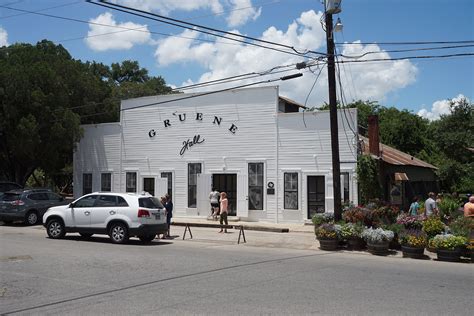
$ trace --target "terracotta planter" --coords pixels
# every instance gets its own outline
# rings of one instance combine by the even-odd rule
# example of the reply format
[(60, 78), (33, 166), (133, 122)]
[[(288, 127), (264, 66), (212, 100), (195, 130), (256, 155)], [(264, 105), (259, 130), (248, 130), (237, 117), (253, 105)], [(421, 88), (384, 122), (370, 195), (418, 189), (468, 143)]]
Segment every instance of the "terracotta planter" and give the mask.
[(437, 249), (437, 256), (438, 260), (443, 261), (455, 262), (459, 262), (460, 261), (461, 251), (458, 249), (453, 250), (445, 249)]
[(370, 253), (376, 255), (388, 255), (389, 243), (389, 242), (374, 244), (367, 242), (367, 248)]
[(338, 248), (339, 241), (336, 239), (318, 239), (318, 240), (320, 244), (320, 248), (321, 250), (332, 251), (337, 250)]
[(404, 245), (402, 245), (401, 248), (403, 253), (403, 257), (409, 258), (420, 259), (424, 258), (424, 252), (425, 248), (423, 247), (415, 247)]

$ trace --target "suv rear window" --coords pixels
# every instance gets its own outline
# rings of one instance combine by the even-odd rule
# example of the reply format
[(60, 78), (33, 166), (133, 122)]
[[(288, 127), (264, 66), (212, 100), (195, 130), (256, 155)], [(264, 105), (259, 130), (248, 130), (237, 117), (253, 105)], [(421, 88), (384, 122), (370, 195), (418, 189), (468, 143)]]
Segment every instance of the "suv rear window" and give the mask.
[(164, 207), (162, 204), (160, 200), (155, 197), (147, 197), (145, 198), (139, 198), (139, 207), (149, 208), (154, 209), (160, 208), (160, 209)]
[(1, 199), (4, 201), (15, 201), (20, 199), (20, 194), (17, 194), (5, 193), (2, 197)]

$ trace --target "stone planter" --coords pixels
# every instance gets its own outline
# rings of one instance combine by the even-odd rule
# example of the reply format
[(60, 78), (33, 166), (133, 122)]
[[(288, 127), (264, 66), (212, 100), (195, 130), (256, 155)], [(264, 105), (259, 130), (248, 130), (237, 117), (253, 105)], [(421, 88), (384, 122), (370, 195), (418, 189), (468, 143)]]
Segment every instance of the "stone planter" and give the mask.
[(318, 240), (320, 244), (320, 249), (322, 250), (331, 251), (338, 250), (338, 246), (339, 242), (338, 239), (318, 239)]
[(424, 258), (424, 252), (425, 248), (423, 247), (413, 247), (405, 245), (402, 245), (401, 248), (402, 249), (403, 257), (409, 258), (420, 259)]
[(458, 249), (453, 250), (445, 249), (437, 249), (437, 256), (438, 260), (443, 261), (455, 262), (459, 262), (460, 261), (461, 251)]
[(349, 238), (347, 241), (348, 248), (351, 250), (360, 250), (365, 249), (366, 245), (365, 241), (361, 238), (353, 237), (354, 238)]
[(376, 255), (388, 255), (389, 243), (389, 242), (374, 244), (367, 242), (367, 248), (370, 253)]

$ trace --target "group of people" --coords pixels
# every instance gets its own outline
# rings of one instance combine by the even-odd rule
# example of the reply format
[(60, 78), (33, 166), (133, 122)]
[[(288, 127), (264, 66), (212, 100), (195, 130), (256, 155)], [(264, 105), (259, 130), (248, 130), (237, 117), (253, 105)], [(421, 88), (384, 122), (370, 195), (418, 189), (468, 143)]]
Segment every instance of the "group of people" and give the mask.
[[(211, 206), (211, 215), (215, 221), (219, 215), (221, 227), (219, 233), (227, 233), (227, 229), (225, 228), (228, 224), (228, 209), (229, 205), (226, 192), (220, 192), (213, 188), (209, 195), (210, 202)], [(225, 226), (221, 225), (225, 224)]]
[[(441, 201), (442, 195), (440, 194), (437, 195), (433, 192), (429, 192), (428, 197), (424, 204), (424, 209), (423, 214), (426, 216), (430, 216), (434, 214), (438, 214), (439, 209), (438, 207)], [(471, 195), (468, 202), (463, 205), (464, 217), (474, 217), (474, 195)], [(420, 210), (419, 197), (415, 196), (409, 208), (409, 214), (415, 216), (419, 214)]]

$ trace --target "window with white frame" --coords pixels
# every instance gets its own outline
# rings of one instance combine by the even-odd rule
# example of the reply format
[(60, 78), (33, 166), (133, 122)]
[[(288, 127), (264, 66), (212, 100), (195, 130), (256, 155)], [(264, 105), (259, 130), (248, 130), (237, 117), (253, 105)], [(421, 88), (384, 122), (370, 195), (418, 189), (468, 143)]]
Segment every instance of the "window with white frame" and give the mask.
[(111, 173), (102, 173), (101, 176), (101, 191), (104, 192), (111, 192)]
[(137, 173), (135, 172), (126, 172), (126, 192), (130, 192), (135, 193), (137, 192)]
[(255, 163), (248, 163), (248, 198), (249, 204), (248, 206), (249, 210), (263, 210), (264, 198), (263, 191), (264, 193), (264, 163), (259, 162)]
[(201, 163), (189, 163), (188, 166), (188, 207), (191, 208), (196, 208), (197, 206), (197, 174), (201, 174)]
[(83, 195), (86, 194), (91, 193), (92, 191), (92, 173), (84, 173), (83, 176)]
[(286, 209), (290, 209), (297, 210), (298, 208), (298, 173), (294, 172), (292, 173), (284, 173), (284, 208)]
[(349, 189), (349, 173), (347, 172), (343, 172), (341, 173), (342, 189), (343, 187), (342, 196), (343, 202), (346, 203), (350, 202)]

